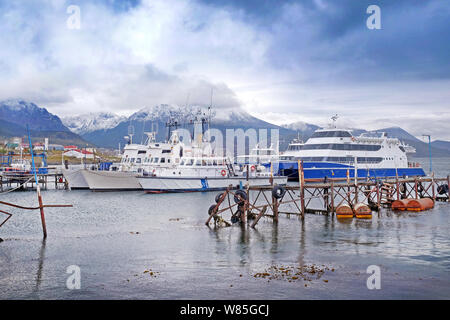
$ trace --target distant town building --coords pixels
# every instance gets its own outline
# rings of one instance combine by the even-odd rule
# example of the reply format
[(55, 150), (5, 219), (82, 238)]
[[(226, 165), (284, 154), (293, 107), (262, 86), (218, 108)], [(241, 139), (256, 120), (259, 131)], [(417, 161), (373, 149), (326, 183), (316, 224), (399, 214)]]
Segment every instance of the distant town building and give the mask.
[(68, 157), (72, 157), (89, 159), (93, 159), (94, 157), (94, 153), (86, 150), (74, 149), (73, 149), (65, 152), (64, 151), (64, 156)]
[(40, 143), (37, 143), (33, 144), (33, 150), (38, 151), (43, 151), (44, 149), (44, 144)]
[(64, 151), (64, 146), (57, 144), (49, 144), (48, 146), (48, 150), (55, 151)]
[(66, 151), (71, 150), (78, 150), (78, 147), (74, 145), (67, 145), (69, 146), (64, 146), (64, 150)]

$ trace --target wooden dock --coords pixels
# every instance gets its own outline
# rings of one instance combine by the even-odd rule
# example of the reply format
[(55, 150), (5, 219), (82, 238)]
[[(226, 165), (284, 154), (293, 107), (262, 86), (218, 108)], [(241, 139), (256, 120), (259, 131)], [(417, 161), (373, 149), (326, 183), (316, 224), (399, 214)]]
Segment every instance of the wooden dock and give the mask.
[[(32, 190), (36, 189), (36, 183), (35, 179), (34, 174), (30, 173), (23, 173), (10, 171), (0, 172), (0, 193), (9, 192), (17, 190)], [(54, 189), (67, 189), (68, 185), (66, 180), (62, 173), (49, 173), (45, 174), (37, 174), (38, 183), (40, 184), (41, 189), (46, 190), (50, 188), (48, 187), (53, 185)]]
[[(217, 194), (215, 203), (208, 210), (209, 216), (206, 222), (208, 226), (212, 219), (216, 225), (229, 225), (234, 222), (246, 222), (253, 219), (251, 226), (255, 227), (261, 217), (268, 217), (277, 222), (280, 214), (295, 215), (304, 220), (306, 213), (317, 214), (335, 214), (337, 209), (343, 205), (353, 208), (358, 204), (363, 204), (375, 211), (379, 211), (382, 207), (389, 208), (395, 200), (429, 198), (435, 202), (440, 201), (449, 202), (450, 175), (445, 178), (438, 178), (432, 177), (401, 178), (378, 180), (348, 179), (332, 180), (321, 182), (300, 180), (298, 185), (255, 187), (246, 186), (240, 191), (233, 190), (231, 186), (225, 192)], [(231, 214), (230, 224), (224, 217), (227, 213)]]

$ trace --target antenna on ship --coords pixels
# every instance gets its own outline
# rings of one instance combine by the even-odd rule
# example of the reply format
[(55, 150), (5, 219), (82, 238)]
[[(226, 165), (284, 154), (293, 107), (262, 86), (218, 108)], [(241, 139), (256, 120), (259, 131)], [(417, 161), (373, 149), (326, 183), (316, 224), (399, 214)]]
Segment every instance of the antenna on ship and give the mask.
[(338, 114), (335, 114), (335, 115), (331, 117), (332, 122), (333, 120), (332, 127), (332, 128), (336, 128), (336, 122), (339, 117), (338, 118)]
[(130, 125), (128, 127), (128, 135), (130, 139), (129, 138), (129, 143), (132, 144), (133, 142), (132, 143), (132, 138), (134, 134), (134, 127), (131, 123), (131, 122), (130, 120)]

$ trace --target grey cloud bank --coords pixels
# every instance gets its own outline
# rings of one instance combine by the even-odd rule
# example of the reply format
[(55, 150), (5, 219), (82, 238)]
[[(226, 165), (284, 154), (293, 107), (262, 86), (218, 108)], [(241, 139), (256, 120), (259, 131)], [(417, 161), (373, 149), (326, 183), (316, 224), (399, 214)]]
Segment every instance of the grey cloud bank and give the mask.
[[(239, 106), (264, 120), (279, 124), (301, 120), (314, 123), (325, 123), (331, 114), (339, 113), (351, 123), (372, 127), (399, 125), (415, 134), (430, 133), (436, 138), (450, 139), (446, 124), (449, 120), (450, 78), (450, 3), (446, 1), (239, 1), (184, 1), (178, 0), (74, 2), (56, 1), (29, 2), (21, 1), (0, 4), (0, 47), (7, 48), (0, 51), (0, 99), (21, 98), (33, 101), (62, 116), (97, 111), (108, 111), (128, 115), (144, 106), (167, 104), (209, 104), (211, 88), (214, 88), (214, 104), (219, 108), (235, 108)], [(381, 7), (382, 30), (366, 29), (366, 9), (372, 3)], [(71, 30), (66, 27), (67, 7), (71, 4), (79, 5), (81, 12), (81, 30)]]

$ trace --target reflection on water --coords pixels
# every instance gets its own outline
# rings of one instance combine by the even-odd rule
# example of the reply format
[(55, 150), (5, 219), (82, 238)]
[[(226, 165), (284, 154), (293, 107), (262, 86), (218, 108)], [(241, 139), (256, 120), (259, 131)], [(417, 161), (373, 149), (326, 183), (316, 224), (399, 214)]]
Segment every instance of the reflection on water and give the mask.
[(37, 273), (36, 280), (35, 292), (39, 292), (40, 287), (42, 279), (42, 274), (44, 265), (45, 255), (46, 239), (43, 239), (42, 242), (41, 248), (39, 254), (39, 261)]
[[(0, 244), (0, 298), (48, 299), (53, 298), (71, 299), (122, 298), (152, 299), (183, 298), (278, 299), (335, 298), (450, 298), (450, 204), (438, 203), (432, 211), (420, 213), (382, 211), (370, 220), (351, 220), (340, 221), (331, 216), (307, 215), (303, 221), (296, 216), (281, 216), (278, 223), (274, 223), (268, 218), (262, 218), (255, 229), (239, 225), (216, 229), (204, 225), (209, 207), (214, 201), (215, 193), (170, 194), (148, 195), (140, 192), (94, 193), (86, 191), (59, 191), (43, 192), (44, 203), (72, 203), (74, 208), (46, 208), (47, 227), (49, 235), (47, 241), (41, 241), (41, 228), (38, 214), (15, 211), (13, 216), (0, 230), (0, 235), (5, 241)], [(256, 279), (252, 275), (274, 265), (302, 266), (308, 264), (328, 265), (336, 272), (327, 271), (323, 276), (328, 282), (320, 280), (309, 282), (306, 288), (301, 281), (294, 283), (283, 281)], [(66, 289), (66, 267), (77, 264), (82, 269), (82, 290)], [(366, 268), (372, 264), (379, 265), (382, 271), (382, 291), (368, 290)], [(36, 200), (34, 192), (22, 192), (5, 195), (2, 200), (33, 206)], [(153, 278), (143, 273), (150, 268), (160, 273)]]

